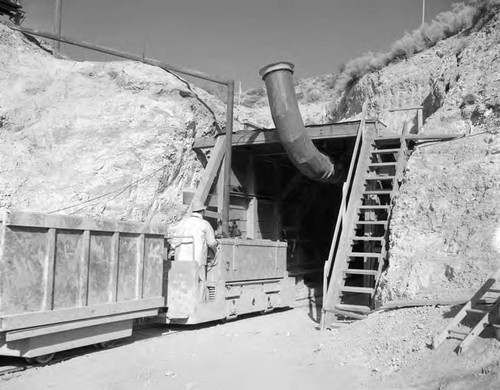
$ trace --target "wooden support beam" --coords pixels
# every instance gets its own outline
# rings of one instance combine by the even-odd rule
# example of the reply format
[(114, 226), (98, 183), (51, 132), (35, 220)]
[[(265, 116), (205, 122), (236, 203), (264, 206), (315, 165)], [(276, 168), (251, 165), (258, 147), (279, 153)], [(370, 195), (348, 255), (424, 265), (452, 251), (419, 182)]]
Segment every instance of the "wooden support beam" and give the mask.
[(247, 216), (246, 237), (250, 239), (257, 239), (257, 199), (255, 195), (256, 194), (255, 161), (253, 154), (248, 154), (247, 174), (247, 178), (248, 182), (247, 187), (248, 192), (251, 197), (248, 207), (247, 212)]
[(303, 174), (299, 171), (297, 171), (297, 172), (293, 177), (288, 183), (287, 185), (280, 195), (281, 199), (286, 199), (290, 194), (297, 186), (301, 181), (303, 177)]
[(196, 201), (201, 201), (199, 202), (205, 203), (211, 186), (222, 162), (222, 160), (226, 151), (226, 137), (218, 137), (207, 165), (204, 171), (204, 173), (193, 197), (191, 204)]
[[(360, 125), (360, 121), (347, 122), (319, 125), (306, 126), (306, 131), (312, 140), (352, 138), (356, 137), (358, 129)], [(273, 129), (266, 129), (262, 130), (240, 130), (234, 133), (232, 142), (233, 146), (247, 146), (263, 144), (279, 143), (278, 133)], [(215, 143), (215, 138), (198, 138), (193, 145), (194, 149), (212, 148)], [(375, 127), (375, 121), (366, 121), (367, 126), (371, 126)]]
[(275, 224), (275, 239), (279, 241), (281, 237), (281, 233), (282, 217), (281, 219), (282, 204), (281, 195), (280, 197), (282, 182), (282, 175), (281, 166), (275, 159), (273, 162), (273, 167), (275, 182), (275, 193), (276, 201), (274, 204), (273, 213)]
[[(229, 237), (229, 218), (230, 198), (231, 182), (232, 160), (232, 144), (233, 122), (233, 110), (226, 110), (226, 127), (225, 144), (224, 169), (223, 173), (224, 187), (223, 199), (222, 218), (222, 227), (223, 233)], [(227, 84), (227, 107), (233, 107), (234, 103), (234, 81), (229, 81)]]

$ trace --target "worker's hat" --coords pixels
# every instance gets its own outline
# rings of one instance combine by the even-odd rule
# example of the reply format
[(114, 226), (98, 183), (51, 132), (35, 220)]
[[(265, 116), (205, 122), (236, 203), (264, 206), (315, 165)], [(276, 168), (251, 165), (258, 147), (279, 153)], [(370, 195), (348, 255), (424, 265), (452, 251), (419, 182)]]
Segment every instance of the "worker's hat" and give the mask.
[(192, 205), (192, 212), (198, 212), (206, 210), (206, 206), (202, 202), (197, 200), (198, 201), (194, 201)]

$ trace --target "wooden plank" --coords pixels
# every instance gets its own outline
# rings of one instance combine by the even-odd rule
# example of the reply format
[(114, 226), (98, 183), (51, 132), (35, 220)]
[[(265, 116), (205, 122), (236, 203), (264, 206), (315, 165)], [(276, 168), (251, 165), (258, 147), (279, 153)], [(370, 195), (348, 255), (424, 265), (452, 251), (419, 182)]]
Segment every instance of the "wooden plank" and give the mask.
[(82, 264), (82, 250), (84, 246), (84, 235), (82, 231), (74, 230), (62, 230), (58, 229), (56, 235), (56, 250), (55, 254), (53, 302), (52, 309), (58, 309), (82, 306), (80, 297), (82, 277), (86, 278), (86, 264)]
[(144, 270), (145, 246), (145, 235), (141, 234), (139, 238), (138, 251), (138, 259), (136, 273), (136, 298), (139, 299), (143, 297), (143, 292)]
[(80, 308), (72, 308), (43, 312), (26, 313), (14, 315), (3, 316), (0, 329), (3, 331), (28, 328), (51, 324), (99, 317), (129, 312), (164, 307), (164, 297), (156, 297), (147, 299), (122, 302), (107, 304), (88, 306)]
[[(337, 250), (333, 264), (328, 290), (325, 296), (323, 307), (325, 310), (334, 308), (340, 301), (340, 290), (344, 284), (343, 271), (347, 268), (350, 246), (349, 248), (350, 238), (355, 225), (356, 215), (358, 214), (361, 203), (361, 194), (364, 189), (364, 177), (367, 167), (371, 150), (371, 145), (375, 136), (375, 128), (359, 127), (362, 132), (362, 140), (359, 151), (356, 168), (352, 164), (352, 183), (349, 196), (343, 195), (346, 199), (345, 206), (346, 207), (345, 216), (342, 220), (342, 232), (339, 236)], [(333, 253), (330, 252), (329, 259), (333, 257)], [(346, 188), (346, 192), (350, 190)]]
[(205, 168), (203, 175), (199, 183), (192, 199), (191, 204), (198, 201), (204, 204), (206, 200), (215, 177), (221, 165), (222, 160), (226, 152), (226, 141), (225, 137), (218, 137), (207, 165)]
[(114, 232), (112, 240), (112, 251), (110, 269), (110, 277), (109, 286), (110, 302), (116, 302), (118, 294), (118, 284), (119, 262), (120, 232)]
[[(222, 229), (223, 233), (229, 235), (229, 218), (230, 198), (231, 184), (232, 162), (232, 152), (233, 122), (233, 111), (227, 109), (226, 116), (225, 152), (224, 159), (223, 182), (224, 182), (223, 191), (223, 201), (221, 214), (222, 224)], [(234, 103), (234, 80), (227, 83), (228, 88), (227, 93), (227, 103), (228, 107), (233, 107)]]
[[(360, 124), (360, 121), (346, 122), (320, 125), (306, 126), (306, 131), (312, 140), (332, 139), (355, 138)], [(234, 133), (232, 143), (233, 147), (244, 146), (280, 143), (277, 132), (273, 129), (265, 129), (263, 130), (241, 130)], [(209, 148), (214, 147), (216, 140), (212, 138), (200, 138), (195, 140), (193, 147), (195, 149)], [(375, 121), (365, 121), (367, 125), (374, 127)]]
[(111, 232), (117, 231), (127, 233), (140, 233), (166, 235), (168, 231), (168, 227), (164, 224), (151, 224), (139, 222), (129, 222), (101, 219), (93, 219), (73, 216), (53, 214), (35, 213), (30, 212), (8, 211), (3, 218), (3, 222), (8, 226), (34, 227), (45, 228), (53, 228), (73, 230), (85, 230)]
[(257, 200), (255, 196), (256, 190), (255, 163), (254, 157), (252, 154), (248, 154), (247, 177), (248, 180), (247, 189), (251, 197), (248, 206), (247, 210), (246, 237), (250, 239), (257, 239), (257, 223), (258, 219), (257, 212)]
[[(235, 193), (231, 193), (231, 209), (235, 209), (246, 210), (248, 206), (248, 202), (251, 200), (250, 196), (243, 194)], [(218, 196), (209, 194), (205, 201), (205, 206), (210, 207), (216, 208), (218, 204)], [(195, 195), (193, 192), (185, 191), (183, 193), (183, 204), (191, 204)]]
[[(470, 346), (477, 336), (479, 336), (485, 328), (489, 324), (490, 318), (490, 314), (496, 312), (500, 306), (500, 297), (495, 304), (490, 308), (488, 313), (483, 316), (483, 317), (460, 344), (458, 348), (458, 353), (460, 354), (466, 351)], [(496, 319), (499, 317), (495, 314), (493, 317)]]
[(81, 266), (80, 270), (79, 287), (79, 307), (88, 305), (88, 293), (89, 271), (90, 249), (90, 231), (86, 230), (83, 233), (82, 243)]
[(218, 172), (217, 179), (217, 213), (219, 214), (218, 219), (220, 219), (222, 215), (222, 211), (224, 202), (224, 180), (223, 175), (225, 162), (223, 160), (222, 162)]
[(492, 286), (496, 283), (496, 278), (489, 278), (474, 295), (469, 302), (467, 302), (451, 321), (447, 324), (445, 328), (438, 334), (433, 337), (432, 344), (433, 349), (437, 348), (448, 336), (449, 330), (454, 328), (464, 319), (467, 314), (467, 310), (472, 309), (472, 306), (477, 303), (486, 292)]
[(55, 265), (56, 243), (56, 229), (52, 228), (48, 230), (47, 239), (47, 254), (44, 272), (44, 276), (45, 284), (44, 293), (43, 310), (52, 310), (54, 301), (54, 275)]
[(101, 324), (146, 317), (154, 316), (158, 314), (158, 308), (151, 309), (136, 311), (128, 313), (95, 318), (62, 323), (60, 324), (37, 327), (7, 332), (5, 340), (8, 342), (55, 333), (69, 330), (82, 328)]
[(274, 160), (273, 163), (273, 167), (275, 182), (274, 194), (276, 198), (276, 202), (274, 203), (273, 214), (273, 218), (275, 222), (274, 237), (276, 240), (280, 240), (281, 238), (282, 221), (281, 217), (282, 205), (282, 200), (280, 195), (281, 191), (282, 183), (281, 166), (278, 161)]

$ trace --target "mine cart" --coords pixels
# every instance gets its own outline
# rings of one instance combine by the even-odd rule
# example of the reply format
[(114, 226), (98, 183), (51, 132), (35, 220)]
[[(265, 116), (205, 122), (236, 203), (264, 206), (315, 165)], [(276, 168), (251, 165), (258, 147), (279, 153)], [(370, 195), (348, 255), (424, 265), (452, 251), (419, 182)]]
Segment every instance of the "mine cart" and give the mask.
[(243, 314), (270, 311), (276, 308), (291, 306), (294, 301), (295, 288), (294, 279), (289, 277), (286, 268), (286, 256), (287, 246), (286, 242), (267, 240), (249, 240), (238, 238), (220, 239), (218, 251), (206, 267), (206, 282), (200, 282), (200, 272), (205, 272), (204, 267), (199, 267), (195, 261), (169, 261), (167, 303), (168, 311), (158, 317), (163, 323), (193, 324), (222, 319), (233, 319)]
[(104, 343), (131, 335), (133, 319), (142, 317), (154, 316), (165, 303), (163, 292), (163, 257), (166, 227), (137, 223), (85, 219), (77, 217), (19, 212), (9, 212), (1, 216), (0, 239), (0, 355), (18, 356), (42, 362), (49, 360), (55, 352), (92, 344)]

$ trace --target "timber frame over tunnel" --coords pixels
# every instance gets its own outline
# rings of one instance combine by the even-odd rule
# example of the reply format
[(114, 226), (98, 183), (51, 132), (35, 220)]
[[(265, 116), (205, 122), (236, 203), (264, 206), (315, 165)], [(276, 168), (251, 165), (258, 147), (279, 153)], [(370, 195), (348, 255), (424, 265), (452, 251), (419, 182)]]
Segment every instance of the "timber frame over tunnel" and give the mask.
[[(324, 263), (328, 257), (335, 225), (342, 199), (342, 189), (344, 178), (338, 183), (330, 183), (311, 180), (303, 175), (291, 162), (279, 140), (277, 132), (273, 128), (272, 129), (243, 130), (232, 134), (232, 156), (230, 186), (229, 220), (233, 235), (245, 239), (263, 239), (288, 242), (288, 269), (291, 275), (315, 275), (316, 280), (314, 284), (320, 286)], [(189, 204), (196, 198), (204, 201), (208, 208), (207, 217), (215, 228), (220, 219), (223, 201), (222, 194), (222, 160), (225, 147), (225, 138), (222, 134), (216, 138), (202, 138), (195, 141), (193, 148), (206, 168), (202, 180), (196, 190), (183, 192), (184, 204)], [(306, 130), (317, 148), (326, 155), (335, 157), (348, 167), (352, 157), (357, 134), (363, 127), (376, 133), (382, 123), (372, 120), (306, 126)]]

